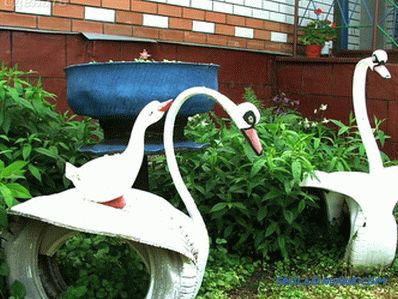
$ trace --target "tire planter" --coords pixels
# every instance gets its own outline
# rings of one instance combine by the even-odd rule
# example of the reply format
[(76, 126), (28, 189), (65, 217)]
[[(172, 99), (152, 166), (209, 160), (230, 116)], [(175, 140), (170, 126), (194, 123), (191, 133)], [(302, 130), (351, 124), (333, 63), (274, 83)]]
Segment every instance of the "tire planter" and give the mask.
[[(104, 146), (114, 146), (126, 144), (136, 117), (144, 106), (152, 100), (164, 101), (175, 98), (179, 93), (188, 88), (196, 86), (202, 86), (218, 90), (218, 65), (198, 63), (166, 62), (110, 62), (106, 63), (93, 63), (73, 65), (65, 68), (67, 84), (67, 97), (69, 105), (76, 114), (88, 116), (99, 120), (101, 126), (104, 131)], [(177, 142), (184, 141), (183, 132), (189, 116), (210, 111), (215, 103), (204, 96), (196, 96), (183, 105), (177, 118), (175, 133)], [(147, 144), (161, 144), (164, 123), (161, 121), (147, 129)]]
[[(9, 266), (9, 284), (16, 280), (21, 281), (26, 289), (26, 299), (57, 299), (65, 291), (67, 286), (62, 277), (58, 268), (57, 264), (53, 261), (53, 257), (57, 250), (70, 238), (79, 232), (32, 219), (23, 218), (19, 218), (20, 223), (15, 223), (11, 233), (6, 237), (5, 248), (8, 266)], [(184, 265), (183, 257), (175, 252), (166, 249), (144, 246), (133, 241), (126, 241), (142, 258), (148, 271), (151, 275), (149, 288), (147, 292), (146, 299), (162, 299), (185, 298), (183, 294), (171, 293), (166, 291), (174, 290), (174, 285), (180, 285), (184, 286), (188, 289), (193, 289), (192, 282), (192, 278), (188, 275), (184, 275), (185, 272), (191, 273), (197, 268), (193, 263), (189, 264), (193, 269), (187, 269), (187, 264)], [(164, 264), (160, 264), (155, 262), (160, 256), (170, 267), (163, 267)], [(174, 268), (169, 268), (174, 265), (178, 265)], [(185, 295), (189, 298), (189, 292)]]

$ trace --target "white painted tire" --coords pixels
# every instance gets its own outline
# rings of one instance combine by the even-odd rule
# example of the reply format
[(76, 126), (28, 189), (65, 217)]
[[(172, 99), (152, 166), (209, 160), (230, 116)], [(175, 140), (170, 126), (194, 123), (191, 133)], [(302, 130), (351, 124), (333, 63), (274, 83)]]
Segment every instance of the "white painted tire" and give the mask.
[[(49, 299), (56, 298), (67, 288), (56, 265), (50, 259), (65, 241), (79, 232), (59, 227), (49, 224), (25, 218), (18, 218), (18, 223), (14, 223), (11, 227), (12, 234), (6, 236), (5, 247), (9, 271), (9, 283), (18, 280), (25, 285), (27, 299)], [(195, 298), (198, 286), (195, 278), (197, 269), (195, 265), (186, 258), (179, 254), (169, 250), (148, 246), (127, 240), (142, 258), (150, 274), (150, 284), (146, 299), (188, 299)]]
[(346, 201), (349, 208), (350, 214), (351, 229), (349, 242), (346, 248), (345, 260), (355, 269), (361, 269), (382, 267), (389, 266), (393, 261), (395, 257), (397, 242), (397, 225), (394, 217), (392, 213), (375, 213), (371, 215), (365, 215), (360, 206), (352, 198), (347, 198)]
[(344, 214), (343, 216), (345, 200), (346, 196), (340, 193), (335, 192), (331, 191), (323, 191), (323, 194), (325, 201), (327, 217), (329, 224), (334, 225), (340, 225), (342, 221)]

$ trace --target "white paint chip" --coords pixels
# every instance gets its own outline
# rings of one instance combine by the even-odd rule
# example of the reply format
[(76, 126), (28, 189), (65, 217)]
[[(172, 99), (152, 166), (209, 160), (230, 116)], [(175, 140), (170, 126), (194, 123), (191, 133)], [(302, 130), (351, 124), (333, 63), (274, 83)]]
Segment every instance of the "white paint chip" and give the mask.
[(286, 33), (275, 32), (271, 32), (271, 41), (276, 42), (278, 42), (287, 43), (287, 39), (288, 37)]
[(215, 31), (215, 24), (210, 22), (193, 21), (192, 26), (192, 30), (194, 31), (208, 33), (214, 33)]
[(99, 21), (110, 22), (114, 22), (115, 20), (115, 11), (116, 10), (91, 7), (85, 7), (85, 19), (90, 20)]
[(168, 28), (168, 17), (162, 16), (152, 15), (148, 14), (144, 14), (143, 17), (143, 25), (146, 26), (162, 28)]
[(254, 34), (254, 30), (250, 28), (240, 27), (235, 27), (235, 36), (239, 37), (248, 38), (253, 38)]
[(43, 15), (51, 15), (51, 2), (35, 0), (16, 0), (15, 3), (15, 11), (21, 13), (25, 13)]

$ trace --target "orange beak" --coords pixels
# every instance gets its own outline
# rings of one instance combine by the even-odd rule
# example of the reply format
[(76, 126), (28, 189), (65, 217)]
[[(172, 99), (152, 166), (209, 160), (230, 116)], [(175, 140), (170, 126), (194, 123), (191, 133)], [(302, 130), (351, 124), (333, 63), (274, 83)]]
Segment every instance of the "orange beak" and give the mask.
[(162, 103), (164, 105), (158, 110), (161, 112), (166, 112), (171, 106), (173, 102), (173, 99), (166, 101)]
[(249, 142), (252, 148), (255, 152), (257, 155), (261, 155), (262, 151), (262, 146), (261, 144), (256, 130), (252, 128), (243, 130), (242, 131)]

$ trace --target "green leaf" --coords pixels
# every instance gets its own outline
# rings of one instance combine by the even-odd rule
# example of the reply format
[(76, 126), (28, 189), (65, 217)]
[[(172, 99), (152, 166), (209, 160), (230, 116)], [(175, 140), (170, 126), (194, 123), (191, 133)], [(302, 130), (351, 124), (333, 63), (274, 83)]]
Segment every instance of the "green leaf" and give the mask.
[(271, 235), (275, 232), (277, 227), (277, 223), (275, 222), (271, 222), (270, 226), (269, 224), (268, 227), (266, 229), (265, 236), (266, 238)]
[(298, 213), (301, 213), (304, 209), (306, 205), (306, 203), (304, 199), (303, 199), (299, 201), (298, 208)]
[(338, 132), (338, 135), (341, 135), (347, 132), (350, 128), (351, 127), (345, 126), (343, 127), (341, 127)]
[(265, 161), (266, 160), (260, 159), (256, 161), (253, 165), (251, 169), (250, 176), (253, 177), (257, 175), (258, 173), (262, 168), (264, 165)]
[(42, 154), (51, 158), (57, 159), (58, 158), (58, 154), (48, 149), (41, 147), (42, 148), (37, 148), (34, 150), (38, 153)]
[(32, 197), (29, 191), (23, 186), (17, 183), (9, 183), (8, 185), (7, 183), (7, 187), (11, 192), (13, 197), (15, 198), (28, 199)]
[(226, 208), (228, 204), (229, 203), (221, 202), (219, 203), (218, 203), (211, 208), (210, 213), (214, 213), (222, 210)]
[(15, 200), (13, 196), (12, 197), (12, 193), (4, 184), (0, 184), (0, 194), (2, 195), (5, 202), (8, 208), (12, 207), (15, 203)]
[(321, 141), (320, 138), (314, 138), (314, 149), (318, 149)]
[(29, 171), (38, 181), (42, 182), (42, 178), (40, 170), (38, 168), (31, 164), (29, 164), (28, 167)]
[(22, 155), (24, 160), (28, 160), (27, 159), (30, 155), (32, 148), (33, 147), (29, 144), (24, 144), (22, 151)]
[(277, 240), (278, 244), (279, 247), (281, 251), (283, 256), (286, 258), (287, 256), (286, 244), (286, 240), (284, 236), (278, 236)]
[(23, 168), (26, 166), (27, 162), (18, 160), (5, 167), (0, 173), (0, 178), (13, 178), (11, 177), (22, 175), (24, 172)]
[(289, 210), (284, 210), (283, 213), (285, 219), (290, 225), (293, 222), (294, 218), (294, 214)]
[(265, 206), (260, 207), (257, 213), (257, 219), (258, 221), (262, 221), (267, 215), (268, 214), (268, 210), (267, 206), (263, 205)]
[(8, 93), (12, 99), (16, 102), (19, 102), (19, 94), (17, 90), (15, 88), (9, 87), (8, 89)]
[(293, 161), (291, 166), (292, 172), (292, 173), (294, 180), (299, 181), (300, 181), (301, 177), (302, 167), (301, 168), (301, 164), (298, 160), (294, 160), (296, 161)]

